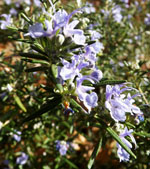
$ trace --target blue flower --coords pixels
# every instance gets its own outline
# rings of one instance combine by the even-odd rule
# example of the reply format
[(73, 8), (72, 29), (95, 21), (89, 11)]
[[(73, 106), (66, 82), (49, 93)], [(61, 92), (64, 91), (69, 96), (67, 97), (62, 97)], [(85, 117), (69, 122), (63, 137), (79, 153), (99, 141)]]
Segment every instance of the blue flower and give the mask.
[(96, 53), (93, 47), (89, 45), (89, 46), (86, 47), (85, 50), (86, 51), (84, 55), (85, 59), (89, 61), (87, 62), (89, 62), (91, 67), (95, 67), (95, 64), (97, 60)]
[(77, 76), (81, 76), (80, 72), (81, 70), (89, 65), (89, 63), (83, 60), (82, 61), (82, 56), (75, 55), (71, 58), (72, 62), (71, 63), (67, 61), (64, 59), (62, 59), (62, 64), (64, 65), (61, 70), (60, 73), (60, 75), (64, 81), (65, 80), (71, 79), (73, 81), (76, 75)]
[(120, 6), (116, 5), (117, 6), (113, 7), (112, 11), (113, 17), (116, 22), (120, 23), (123, 17), (121, 13), (121, 9), (122, 10)]
[(105, 104), (106, 107), (110, 112), (111, 117), (117, 122), (120, 121), (125, 121), (126, 119), (126, 112), (130, 111), (128, 107), (121, 98), (116, 98), (112, 99), (110, 101), (106, 101)]
[(91, 40), (96, 40), (101, 38), (102, 36), (100, 33), (94, 30), (89, 30), (89, 32), (91, 35)]
[(13, 138), (18, 142), (20, 142), (21, 138), (21, 132), (19, 131), (14, 131), (17, 133), (13, 135)]
[(34, 0), (34, 4), (39, 7), (41, 7), (41, 4), (40, 0)]
[[(73, 38), (76, 44), (77, 42), (78, 44), (79, 39), (81, 40), (81, 36), (80, 38), (77, 39), (77, 31), (81, 33), (80, 34), (82, 33), (82, 39), (81, 43), (85, 42), (84, 35), (83, 36), (83, 31), (73, 30), (74, 26), (76, 26), (77, 25), (73, 22), (69, 24), (68, 23), (73, 14), (74, 14), (80, 10), (81, 9), (76, 9), (78, 10), (74, 10), (72, 13), (68, 14), (67, 13), (65, 10), (60, 10), (54, 13), (54, 14), (51, 21), (45, 20), (45, 24), (47, 28), (46, 32), (43, 28), (43, 27), (42, 23), (35, 23), (35, 24), (30, 26), (28, 31), (30, 31), (24, 35), (27, 36), (31, 36), (33, 38), (46, 37), (46, 36), (51, 38), (55, 35), (58, 30), (66, 26), (66, 30), (68, 26), (69, 27), (68, 29), (70, 29), (75, 32), (73, 33), (75, 34)], [(67, 34), (67, 29), (66, 31)], [(68, 31), (69, 33), (69, 30)]]
[(97, 94), (94, 92), (93, 92), (90, 94), (87, 93), (84, 101), (85, 106), (88, 108), (88, 109), (90, 113), (91, 108), (93, 108), (97, 106), (98, 104), (97, 105), (98, 98)]
[(66, 108), (65, 108), (64, 112), (65, 116), (67, 116), (71, 113), (72, 115), (74, 112), (70, 107)]
[(83, 34), (79, 35), (80, 34), (76, 34), (72, 37), (72, 41), (73, 40), (75, 44), (80, 45), (85, 45), (85, 42), (86, 38)]
[(118, 23), (120, 23), (121, 22), (123, 17), (121, 13), (122, 10), (120, 6), (119, 5), (115, 5), (112, 9), (111, 11), (106, 10), (102, 9), (101, 11), (104, 15), (104, 19), (107, 20), (108, 20), (112, 13), (112, 15), (114, 20)]
[(97, 94), (94, 92), (93, 92), (89, 94), (88, 91), (91, 91), (95, 88), (93, 87), (82, 85), (82, 84), (84, 80), (87, 80), (93, 83), (96, 83), (94, 82), (95, 78), (95, 76), (93, 79), (93, 77), (89, 75), (90, 76), (85, 76), (78, 78), (77, 77), (77, 82), (76, 93), (77, 93), (80, 100), (83, 101), (84, 104), (88, 110), (88, 113), (90, 113), (91, 109), (97, 106), (98, 104), (97, 105), (98, 98)]
[(96, 10), (92, 3), (86, 2), (86, 5), (83, 9), (84, 12), (88, 14), (96, 12)]
[(1, 26), (0, 25), (1, 29), (7, 29), (7, 25), (8, 27), (11, 23), (11, 15), (9, 14), (3, 14), (0, 16), (5, 18), (5, 20), (0, 20)]
[(10, 14), (16, 16), (18, 13), (16, 9), (15, 8), (11, 8), (9, 12)]
[(77, 93), (80, 100), (83, 101), (84, 101), (86, 96), (87, 96), (87, 92), (93, 90), (94, 88), (94, 87), (82, 85), (82, 84), (84, 80), (88, 80), (92, 82), (93, 84), (94, 82), (94, 81), (84, 76), (80, 78), (79, 77), (76, 79), (77, 83), (76, 92)]
[[(61, 76), (63, 80), (70, 80), (69, 83), (72, 83), (76, 76), (76, 83), (77, 81), (76, 89), (75, 91), (79, 98), (84, 104), (87, 109), (88, 109), (88, 113), (90, 113), (91, 109), (97, 106), (98, 97), (96, 93), (91, 91), (94, 90), (94, 87), (87, 86), (82, 84), (84, 80), (89, 81), (94, 84), (94, 83), (99, 81), (102, 77), (102, 72), (98, 69), (95, 66), (96, 57), (96, 53), (94, 56), (95, 56), (93, 59), (91, 55), (90, 56), (91, 50), (90, 46), (86, 48), (86, 53), (81, 54), (79, 55), (75, 55), (71, 58), (72, 62), (71, 63), (63, 59), (62, 60), (62, 64), (64, 65), (61, 70), (60, 72), (60, 76)], [(91, 69), (91, 74), (87, 75), (82, 75), (81, 71), (86, 68)], [(92, 63), (90, 66), (90, 62), (92, 62)], [(94, 60), (95, 58), (95, 62)], [(92, 65), (92, 68), (91, 66)]]
[(4, 2), (8, 5), (10, 5), (12, 3), (11, 0), (4, 0)]
[(111, 117), (117, 122), (120, 121), (125, 121), (126, 119), (126, 113), (130, 113), (132, 115), (137, 114), (135, 115), (139, 115), (143, 114), (139, 108), (132, 104), (136, 101), (133, 98), (139, 95), (140, 94), (136, 94), (132, 96), (129, 94), (128, 93), (127, 98), (125, 94), (121, 94), (125, 91), (127, 90), (131, 90), (134, 88), (126, 87), (123, 85), (117, 85), (113, 86), (107, 85), (106, 88), (106, 97), (105, 106), (110, 112)]
[(143, 122), (144, 120), (144, 116), (143, 115), (139, 115), (138, 118), (139, 120)]
[(96, 54), (102, 51), (104, 48), (103, 44), (100, 42), (98, 41), (94, 43), (89, 46), (93, 48), (93, 52), (97, 53)]
[(62, 156), (66, 155), (67, 151), (69, 148), (70, 144), (68, 142), (64, 141), (57, 140), (56, 143), (56, 150), (58, 150), (61, 156), (62, 154)]
[(144, 20), (144, 23), (149, 26), (150, 24), (150, 13), (146, 14), (146, 16)]
[[(121, 139), (128, 147), (129, 148), (131, 149), (132, 148), (132, 144), (124, 137), (129, 136), (130, 137), (132, 142), (135, 144), (135, 149), (137, 146), (135, 139), (131, 133), (134, 131), (132, 129), (128, 130), (128, 129), (126, 126), (124, 130), (119, 136)], [(120, 158), (120, 162), (123, 161), (129, 161), (130, 156), (128, 152), (126, 152), (126, 149), (125, 151), (119, 143), (117, 143), (118, 150), (117, 151), (118, 157)]]
[(35, 24), (29, 27), (29, 33), (28, 33), (23, 36), (31, 36), (32, 38), (36, 38), (41, 37), (45, 35), (45, 30), (44, 32), (42, 23), (35, 23)]
[(28, 159), (28, 155), (26, 153), (22, 152), (21, 154), (22, 155), (18, 157), (17, 156), (16, 163), (22, 165), (26, 164), (26, 163)]

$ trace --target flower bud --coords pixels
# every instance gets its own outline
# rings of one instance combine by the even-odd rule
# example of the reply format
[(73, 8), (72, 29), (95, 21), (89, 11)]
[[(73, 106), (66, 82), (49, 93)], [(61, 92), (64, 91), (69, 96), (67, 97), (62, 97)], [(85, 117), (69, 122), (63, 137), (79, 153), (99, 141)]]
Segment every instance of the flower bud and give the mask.
[(58, 34), (57, 37), (57, 39), (60, 45), (62, 45), (64, 43), (65, 39), (63, 35), (62, 34)]

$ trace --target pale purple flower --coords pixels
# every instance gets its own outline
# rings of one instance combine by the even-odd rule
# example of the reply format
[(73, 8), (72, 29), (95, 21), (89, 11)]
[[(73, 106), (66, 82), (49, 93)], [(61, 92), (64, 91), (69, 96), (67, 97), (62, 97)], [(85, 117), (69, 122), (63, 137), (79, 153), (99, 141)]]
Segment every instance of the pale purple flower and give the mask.
[[(88, 109), (88, 113), (90, 113), (91, 109), (97, 106), (98, 97), (96, 93), (91, 91), (94, 90), (94, 87), (88, 86), (82, 84), (85, 80), (90, 82), (91, 83), (95, 84), (93, 83), (97, 82), (102, 79), (102, 72), (95, 67), (96, 55), (93, 51), (94, 55), (89, 55), (93, 52), (90, 51), (94, 48), (90, 47), (86, 47), (86, 53), (81, 54), (79, 55), (75, 55), (71, 58), (71, 62), (69, 62), (64, 59), (62, 59), (62, 62), (63, 66), (60, 71), (60, 76), (64, 81), (66, 80), (70, 80), (69, 83), (71, 84), (75, 78), (76, 77), (77, 86), (75, 91), (79, 98), (84, 104), (87, 109)], [(81, 70), (85, 69), (86, 68), (91, 69), (91, 74), (82, 76)], [(91, 68), (90, 62), (94, 62), (93, 63)]]
[(125, 5), (126, 8), (129, 8), (129, 0), (122, 0), (122, 1)]
[(121, 94), (125, 91), (128, 90), (133, 90), (133, 88), (127, 87), (126, 87), (123, 85), (117, 85), (113, 86), (107, 85), (106, 88), (106, 97), (105, 106), (110, 112), (111, 117), (117, 122), (120, 121), (125, 121), (126, 119), (126, 113), (130, 113), (132, 115), (136, 114), (140, 115), (143, 114), (139, 108), (132, 104), (136, 101), (133, 98), (139, 95), (140, 94), (133, 95), (132, 97), (129, 93), (127, 96), (127, 98), (125, 94)]
[(95, 78), (96, 77), (92, 78), (92, 76), (88, 75), (90, 76), (85, 76), (78, 78), (77, 77), (77, 82), (76, 93), (77, 93), (80, 100), (83, 101), (84, 104), (88, 110), (88, 113), (90, 113), (91, 109), (92, 108), (96, 107), (98, 104), (97, 105), (98, 98), (97, 94), (94, 92), (93, 92), (89, 94), (88, 92), (93, 90), (94, 88), (94, 87), (82, 85), (83, 81), (86, 80), (90, 81), (92, 83), (96, 83), (94, 82)]
[[(24, 36), (31, 36), (33, 38), (45, 37), (46, 36), (50, 37), (50, 38), (54, 36), (58, 30), (64, 27), (65, 27), (64, 30), (65, 35), (71, 36), (74, 35), (72, 38), (75, 43), (78, 44), (83, 44), (85, 42), (85, 38), (82, 30), (77, 30), (73, 28), (76, 26), (77, 22), (74, 22), (74, 21), (69, 24), (68, 23), (73, 14), (74, 14), (80, 10), (78, 9), (72, 12), (69, 16), (65, 10), (60, 10), (55, 13), (52, 17), (52, 19), (51, 21), (45, 20), (45, 24), (47, 29), (46, 32), (43, 28), (43, 27), (42, 23), (35, 23), (35, 24), (30, 26), (28, 31), (30, 31)], [(77, 37), (78, 35), (79, 33), (81, 36), (82, 37)]]
[(101, 70), (95, 68), (95, 69), (89, 76), (89, 78), (93, 79), (93, 80), (98, 82), (99, 81), (102, 79), (103, 75), (101, 71)]
[(134, 37), (136, 41), (137, 39), (138, 41), (142, 39), (141, 35), (137, 35)]
[(4, 96), (7, 96), (7, 92), (2, 92), (4, 93), (0, 93), (0, 97), (2, 100), (6, 97)]
[(81, 101), (84, 101), (86, 96), (87, 96), (87, 92), (95, 89), (94, 88), (94, 87), (82, 85), (82, 84), (84, 80), (88, 80), (92, 82), (93, 84), (94, 82), (94, 81), (88, 78), (83, 76), (84, 77), (79, 78), (79, 77), (75, 80), (77, 80), (77, 85), (76, 92), (78, 95), (78, 96)]
[(99, 25), (98, 23), (93, 23), (95, 24), (89, 24), (87, 28), (88, 29), (93, 30), (96, 26), (100, 26)]
[(109, 19), (110, 15), (110, 11), (102, 9), (101, 11), (104, 15), (104, 19), (107, 20)]
[(54, 27), (54, 29), (58, 29), (57, 30), (65, 26), (69, 23), (69, 21), (72, 16), (73, 15), (81, 10), (80, 8), (75, 10), (69, 14), (63, 9), (64, 10), (60, 10), (55, 13), (53, 17)]
[(80, 45), (85, 45), (85, 43), (86, 37), (82, 34), (83, 35), (75, 34), (72, 39), (73, 40), (75, 44)]
[(144, 23), (149, 26), (150, 24), (150, 13), (147, 13), (145, 19), (144, 18)]
[(89, 32), (91, 35), (91, 40), (96, 40), (101, 38), (102, 36), (100, 33), (94, 30), (89, 30)]
[(121, 13), (121, 9), (122, 10), (120, 6), (116, 5), (117, 6), (113, 7), (112, 11), (113, 17), (116, 22), (120, 23), (123, 17)]
[(96, 12), (96, 10), (92, 3), (86, 2), (86, 4), (84, 8), (83, 9), (84, 12), (88, 14)]
[(102, 51), (104, 48), (103, 44), (100, 42), (98, 41), (94, 43), (90, 45), (88, 45), (94, 49), (92, 51), (96, 53), (96, 54)]
[(137, 114), (135, 115), (142, 115), (143, 114), (140, 109), (140, 108), (132, 104), (136, 101), (133, 99), (133, 98), (137, 96), (139, 96), (139, 94), (138, 94), (131, 96), (130, 93), (128, 93), (127, 98), (126, 100), (125, 98), (125, 104), (129, 106), (131, 110), (131, 112), (130, 110), (131, 115)]
[(125, 4), (129, 3), (129, 0), (122, 0), (122, 2), (127, 3)]
[(39, 7), (41, 7), (41, 4), (40, 0), (34, 0), (34, 4)]
[[(135, 149), (137, 146), (135, 139), (131, 133), (134, 131), (132, 129), (128, 130), (128, 129), (126, 126), (124, 130), (119, 136), (121, 139), (128, 147), (129, 148), (131, 149), (132, 148), (132, 144), (124, 137), (129, 136), (131, 139), (132, 143), (136, 144), (135, 145)], [(127, 151), (123, 149), (119, 143), (117, 143), (118, 150), (117, 153), (121, 163), (121, 161), (129, 161), (130, 156), (128, 152), (125, 152)]]
[(70, 144), (68, 142), (64, 141), (57, 140), (56, 143), (56, 149), (59, 151), (60, 155), (64, 156), (64, 154), (65, 156), (69, 148)]
[(67, 23), (64, 27), (63, 31), (65, 36), (67, 37), (71, 37), (75, 44), (82, 45), (86, 44), (85, 43), (86, 37), (85, 38), (83, 30), (78, 29), (74, 29), (77, 25), (79, 22), (80, 21), (75, 20), (70, 23)]
[(62, 59), (62, 64), (64, 65), (61, 70), (60, 73), (60, 75), (64, 81), (65, 80), (72, 79), (72, 81), (75, 77), (76, 76), (80, 76), (80, 70), (89, 65), (88, 62), (82, 61), (83, 60), (79, 57), (81, 56), (76, 55), (71, 58), (72, 62), (71, 63), (67, 61), (64, 59)]
[(86, 49), (86, 54), (90, 56), (88, 57), (91, 57), (91, 55), (95, 55), (94, 57), (96, 58), (96, 54), (99, 53), (103, 48), (104, 50), (104, 48), (103, 44), (98, 41), (98, 38), (99, 40), (102, 36), (100, 33), (94, 30), (91, 30), (89, 31), (91, 35), (91, 40), (96, 40), (96, 42), (92, 44), (87, 46)]
[(9, 5), (13, 2), (10, 0), (4, 0), (4, 2), (8, 5)]
[(11, 23), (11, 15), (9, 14), (3, 14), (0, 16), (5, 18), (5, 20), (0, 20), (1, 26), (0, 25), (1, 29), (7, 29), (7, 25), (8, 27)]
[(134, 1), (135, 6), (136, 5), (138, 13), (139, 12), (143, 11), (142, 10), (142, 7), (140, 5), (138, 1)]
[(54, 23), (54, 27), (57, 28), (58, 26), (58, 30), (60, 27), (64, 27), (67, 23), (69, 20), (68, 21), (69, 17), (68, 19), (68, 13), (63, 9), (64, 10), (60, 10), (55, 13), (53, 17)]
[(98, 105), (97, 100), (98, 102), (98, 97), (96, 93), (94, 92), (93, 92), (90, 94), (87, 93), (83, 101), (85, 106), (88, 108), (88, 112), (90, 113), (91, 109), (92, 108), (96, 107)]
[(115, 21), (119, 23), (120, 23), (123, 17), (121, 13), (122, 9), (121, 8), (119, 5), (117, 5), (113, 7), (111, 11), (106, 10), (102, 9), (101, 11), (104, 15), (105, 20), (108, 20), (111, 15), (112, 12), (112, 15)]
[(16, 9), (15, 8), (11, 8), (9, 12), (11, 15), (15, 15), (15, 17), (18, 13)]
[(22, 141), (21, 140), (21, 132), (19, 131), (14, 131), (17, 133), (13, 135), (13, 138), (18, 142)]
[(29, 29), (29, 33), (26, 33), (25, 36), (31, 36), (33, 38), (45, 37), (46, 36), (51, 37), (55, 34), (57, 30), (53, 30), (52, 26), (52, 22), (47, 20), (45, 20), (45, 24), (47, 28), (46, 32), (43, 28), (43, 27), (42, 23), (35, 23), (35, 24), (30, 26)]
[(65, 36), (68, 37), (70, 37), (75, 34), (82, 35), (83, 33), (83, 31), (79, 29), (74, 29), (77, 25), (79, 22), (80, 21), (75, 20), (70, 23), (66, 25), (65, 26), (63, 31)]
[(31, 36), (32, 38), (36, 38), (40, 37), (45, 36), (45, 30), (44, 32), (42, 23), (35, 23), (35, 24), (30, 26), (29, 29), (29, 33), (25, 34), (25, 36)]
[(21, 2), (17, 1), (19, 2), (15, 2), (15, 5), (18, 9), (21, 5)]
[(116, 98), (112, 99), (108, 100), (110, 101), (105, 101), (105, 106), (110, 112), (111, 117), (117, 122), (120, 121), (125, 121), (126, 119), (126, 112), (128, 112), (128, 108), (129, 109), (127, 105), (125, 104), (121, 98)]
[(22, 165), (26, 164), (26, 163), (28, 159), (28, 155), (26, 153), (22, 152), (21, 154), (22, 155), (18, 157), (17, 156), (16, 163)]
[(86, 47), (85, 50), (86, 52), (84, 54), (85, 59), (88, 60), (88, 61), (92, 67), (95, 67), (95, 64), (97, 60), (96, 53), (93, 47), (93, 46), (90, 45)]

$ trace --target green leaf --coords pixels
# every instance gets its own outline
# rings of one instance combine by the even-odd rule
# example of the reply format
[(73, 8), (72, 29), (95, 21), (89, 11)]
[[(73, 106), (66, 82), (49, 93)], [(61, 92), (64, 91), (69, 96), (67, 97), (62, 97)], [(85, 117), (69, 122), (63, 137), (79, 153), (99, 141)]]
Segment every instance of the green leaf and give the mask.
[(50, 167), (46, 165), (47, 166), (43, 166), (43, 169), (50, 169)]
[(58, 77), (58, 69), (56, 65), (54, 64), (52, 64), (51, 67), (53, 77), (56, 78)]
[(122, 147), (123, 148), (133, 157), (136, 159), (136, 158), (135, 154), (130, 150), (132, 149), (129, 149), (127, 145), (123, 142), (122, 141), (115, 131), (110, 127), (107, 127), (106, 130), (115, 140), (119, 143)]
[(33, 21), (27, 17), (28, 16), (24, 13), (19, 14), (22, 16), (20, 17), (23, 17), (29, 24), (33, 25)]
[(41, 54), (47, 56), (47, 54), (43, 51), (41, 46), (39, 44), (35, 43), (33, 44), (35, 45), (31, 45), (31, 48)]
[(73, 107), (81, 111), (84, 111), (85, 112), (81, 105), (80, 105), (73, 99), (71, 99), (70, 102)]
[(68, 163), (69, 166), (73, 168), (78, 169), (78, 167), (69, 160), (68, 159), (63, 157), (63, 160), (67, 163)]
[(136, 159), (136, 157), (134, 153), (132, 152), (130, 148), (128, 148), (128, 146), (123, 142), (115, 131), (110, 127), (108, 127), (106, 123), (100, 119), (98, 120), (102, 123), (100, 123), (94, 126), (99, 127), (104, 129), (105, 126), (105, 130), (119, 143), (122, 147), (123, 148), (133, 157)]
[(150, 133), (148, 133), (141, 131), (143, 132), (134, 132), (134, 134), (145, 138), (148, 137), (146, 138), (150, 138)]
[(26, 43), (32, 44), (33, 42), (33, 41), (25, 39), (20, 39), (10, 36), (8, 36), (9, 39), (21, 42)]
[(55, 0), (53, 4), (57, 3), (59, 0)]
[(89, 41), (87, 42), (88, 44), (89, 45), (93, 44), (97, 41), (94, 40), (93, 41)]
[(15, 27), (9, 26), (7, 26), (8, 29), (12, 31), (17, 31), (26, 33), (29, 32), (25, 29), (19, 29)]
[(32, 120), (36, 118), (41, 116), (41, 115), (50, 111), (57, 107), (61, 102), (61, 96), (60, 95), (56, 97), (49, 101), (45, 104), (42, 106), (41, 105), (41, 109), (40, 109), (31, 115), (24, 119), (22, 123), (24, 123)]
[(57, 88), (60, 92), (61, 94), (63, 91), (63, 87), (60, 82), (58, 78), (57, 79), (58, 75), (58, 70), (57, 65), (53, 64), (51, 66), (52, 79), (54, 83), (55, 83)]
[(125, 122), (126, 125), (132, 128), (136, 128), (137, 127), (132, 124), (128, 122)]
[(33, 72), (40, 71), (44, 71), (48, 69), (48, 67), (40, 66), (37, 67), (29, 68), (24, 71), (27, 72)]
[(31, 58), (36, 59), (47, 61), (48, 61), (50, 60), (46, 57), (45, 56), (34, 53), (23, 53), (21, 52), (17, 55), (25, 57), (33, 59)]
[(88, 164), (88, 169), (91, 169), (94, 163), (95, 159), (98, 154), (98, 153), (100, 150), (102, 146), (102, 138), (101, 138), (96, 146), (93, 151), (89, 161)]
[(25, 112), (27, 112), (27, 111), (20, 99), (17, 95), (13, 95), (13, 96), (15, 100), (15, 101), (21, 109)]
[(95, 86), (99, 86), (112, 85), (124, 83), (127, 81), (125, 80), (104, 80), (106, 81), (102, 81), (96, 84), (93, 85)]
[(50, 64), (46, 61), (40, 60), (35, 60), (23, 58), (21, 59), (27, 62), (34, 63), (45, 64), (49, 65)]

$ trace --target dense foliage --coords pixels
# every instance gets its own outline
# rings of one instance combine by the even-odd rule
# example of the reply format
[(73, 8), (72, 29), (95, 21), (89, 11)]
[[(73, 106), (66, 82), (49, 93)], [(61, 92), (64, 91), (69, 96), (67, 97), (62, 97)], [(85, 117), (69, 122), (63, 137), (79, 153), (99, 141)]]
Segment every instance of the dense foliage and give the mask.
[(4, 45), (7, 50), (1, 50), (0, 59), (0, 168), (21, 169), (25, 168), (40, 169), (89, 168), (87, 169), (112, 168), (150, 168), (150, 149), (149, 145), (150, 139), (150, 61), (150, 0), (118, 0), (114, 1), (110, 0), (92, 1), (92, 3), (85, 1), (78, 0), (74, 1), (44, 0), (4, 0), (1, 5), (0, 14), (0, 43)]

